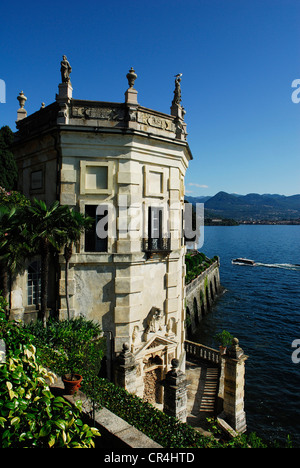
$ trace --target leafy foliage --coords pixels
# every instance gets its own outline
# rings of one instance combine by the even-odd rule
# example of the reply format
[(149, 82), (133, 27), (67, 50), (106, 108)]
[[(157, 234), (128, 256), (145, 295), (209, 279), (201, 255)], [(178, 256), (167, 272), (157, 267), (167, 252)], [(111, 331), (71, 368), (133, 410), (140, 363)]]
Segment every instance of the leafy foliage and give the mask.
[(99, 324), (83, 317), (79, 317), (69, 320), (62, 321), (54, 320), (49, 320), (45, 328), (41, 322), (33, 323), (25, 326), (26, 330), (31, 333), (34, 337), (38, 352), (44, 364), (55, 372), (60, 375), (80, 373), (87, 381), (99, 373), (102, 358), (103, 358), (105, 347), (105, 339), (101, 337), (101, 328)]
[[(105, 407), (132, 425), (165, 448), (269, 448), (270, 446), (254, 433), (248, 435), (242, 434), (230, 440), (225, 439), (223, 435), (217, 427), (215, 422), (211, 419), (211, 431), (212, 435), (204, 435), (187, 424), (183, 423), (178, 420), (163, 413), (151, 405), (135, 395), (130, 394), (124, 389), (113, 384), (104, 379), (97, 379), (95, 384), (93, 396), (100, 405)], [(288, 437), (286, 447), (292, 446)], [(271, 447), (276, 446), (274, 442)]]
[(199, 252), (194, 252), (192, 253), (187, 253), (185, 257), (186, 269), (186, 279), (185, 277), (186, 284), (190, 283), (194, 279), (202, 273), (213, 263), (219, 258), (216, 256), (210, 259), (203, 253)]
[(94, 438), (99, 435), (98, 430), (83, 423), (80, 417), (81, 408), (80, 403), (74, 408), (61, 397), (56, 397), (50, 392), (49, 383), (54, 381), (55, 375), (40, 364), (36, 355), (36, 349), (33, 343), (33, 337), (27, 333), (18, 324), (6, 321), (3, 314), (0, 319), (0, 338), (4, 339), (6, 344), (6, 363), (0, 365), (0, 440), (3, 448), (47, 448), (51, 447), (56, 448), (62, 447), (67, 448), (87, 448), (94, 447)]
[(3, 126), (0, 130), (0, 165), (1, 169), (0, 174), (0, 186), (4, 187), (8, 190), (12, 190), (16, 188), (17, 178), (17, 166), (13, 155), (10, 149), (14, 138), (12, 130), (7, 126)]
[(45, 320), (47, 308), (48, 290), (48, 273), (50, 256), (65, 246), (64, 253), (66, 264), (66, 285), (67, 307), (69, 312), (68, 293), (67, 289), (68, 283), (68, 264), (72, 253), (73, 243), (79, 240), (81, 234), (90, 224), (91, 220), (80, 213), (72, 210), (66, 205), (60, 205), (57, 200), (48, 207), (44, 201), (35, 199), (31, 202), (17, 192), (10, 193), (0, 188), (0, 218), (1, 222), (0, 235), (0, 286), (7, 296), (7, 275), (17, 268), (17, 264), (23, 264), (24, 257), (29, 257), (37, 254), (41, 256), (41, 318)]
[(230, 345), (231, 345), (233, 338), (234, 338), (232, 334), (226, 330), (223, 330), (223, 331), (216, 334), (215, 334), (214, 338), (217, 343), (219, 343), (220, 346), (226, 347)]
[(2, 199), (0, 194), (0, 288), (4, 296), (7, 297), (8, 291), (8, 281), (9, 275), (22, 268), (24, 260), (30, 253), (30, 246), (22, 234), (23, 225), (22, 214), (22, 209), (18, 204), (18, 196), (13, 199), (6, 199), (6, 194)]
[(16, 206), (22, 207), (31, 205), (30, 204), (30, 200), (24, 195), (17, 191), (10, 191), (4, 190), (6, 189), (1, 186), (0, 187), (0, 205), (2, 206), (6, 206), (9, 208)]
[(124, 389), (113, 384), (104, 379), (96, 379), (94, 391), (94, 396), (100, 404), (108, 409), (129, 423), (164, 447), (172, 448), (203, 447), (209, 448), (218, 447), (218, 443), (216, 439), (212, 437), (207, 437), (202, 435), (191, 427), (163, 413), (137, 396), (129, 393)]

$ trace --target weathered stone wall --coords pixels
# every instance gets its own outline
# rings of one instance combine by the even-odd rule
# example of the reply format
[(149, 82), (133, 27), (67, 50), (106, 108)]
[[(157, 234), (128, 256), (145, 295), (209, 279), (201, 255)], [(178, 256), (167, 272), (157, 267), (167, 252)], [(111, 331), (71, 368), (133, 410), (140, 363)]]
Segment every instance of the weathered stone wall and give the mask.
[(190, 331), (192, 334), (196, 329), (203, 316), (208, 313), (214, 301), (221, 290), (219, 268), (219, 260), (214, 262), (211, 266), (190, 283), (186, 287), (186, 309), (187, 329), (188, 335)]

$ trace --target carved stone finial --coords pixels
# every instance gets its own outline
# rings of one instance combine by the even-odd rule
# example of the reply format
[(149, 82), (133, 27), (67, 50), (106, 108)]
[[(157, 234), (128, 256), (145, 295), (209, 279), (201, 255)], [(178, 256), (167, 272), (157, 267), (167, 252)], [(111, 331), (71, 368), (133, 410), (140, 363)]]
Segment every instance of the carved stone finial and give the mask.
[(232, 342), (231, 346), (227, 349), (227, 353), (231, 358), (235, 359), (239, 359), (244, 356), (244, 352), (242, 348), (239, 345), (239, 341), (235, 336), (232, 341)]
[(175, 358), (174, 357), (171, 361), (172, 370), (173, 369), (177, 369), (179, 366), (179, 360)]
[(23, 110), (26, 100), (27, 102), (27, 98), (24, 94), (22, 90), (19, 94), (19, 96), (17, 98), (19, 102), (21, 110), (22, 108)]
[(126, 341), (125, 343), (123, 343), (122, 347), (123, 353), (127, 353), (125, 352), (129, 351), (129, 345)]
[(132, 66), (131, 68), (126, 76), (128, 80), (129, 87), (132, 88), (134, 87), (134, 83), (137, 77), (137, 75), (134, 70)]
[(69, 62), (68, 61), (66, 56), (64, 55), (63, 54), (63, 59), (61, 62), (61, 67), (60, 72), (61, 70), (61, 75), (62, 83), (69, 83), (70, 81), (70, 74), (72, 70), (72, 69)]
[(22, 90), (17, 97), (20, 107), (17, 111), (17, 122), (27, 117), (27, 112), (24, 107), (26, 102), (27, 98), (24, 94)]

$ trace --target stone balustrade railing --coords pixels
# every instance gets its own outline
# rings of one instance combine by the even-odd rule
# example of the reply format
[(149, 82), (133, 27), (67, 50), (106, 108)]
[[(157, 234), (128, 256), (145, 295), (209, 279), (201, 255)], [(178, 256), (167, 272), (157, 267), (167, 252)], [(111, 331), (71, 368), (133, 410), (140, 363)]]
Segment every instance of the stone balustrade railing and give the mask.
[(199, 343), (195, 343), (188, 340), (185, 340), (185, 350), (187, 354), (195, 359), (200, 358), (198, 359), (203, 359), (213, 363), (217, 365), (221, 365), (221, 358), (220, 353), (218, 350), (211, 348)]

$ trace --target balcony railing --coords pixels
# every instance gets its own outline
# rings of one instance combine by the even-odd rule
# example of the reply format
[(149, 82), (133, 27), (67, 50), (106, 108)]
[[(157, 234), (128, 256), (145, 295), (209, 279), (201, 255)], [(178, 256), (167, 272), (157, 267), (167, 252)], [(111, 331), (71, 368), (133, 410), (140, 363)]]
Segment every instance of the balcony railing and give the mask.
[(145, 252), (150, 255), (154, 253), (162, 253), (167, 255), (167, 254), (171, 252), (170, 243), (170, 238), (149, 238), (147, 239), (143, 239), (142, 242), (142, 250)]
[(202, 359), (208, 361), (217, 365), (221, 365), (221, 359), (220, 352), (217, 350), (198, 343), (195, 343), (188, 340), (185, 340), (184, 347), (185, 345), (185, 350), (187, 354), (195, 359)]

